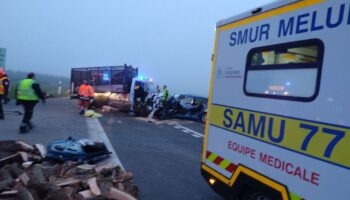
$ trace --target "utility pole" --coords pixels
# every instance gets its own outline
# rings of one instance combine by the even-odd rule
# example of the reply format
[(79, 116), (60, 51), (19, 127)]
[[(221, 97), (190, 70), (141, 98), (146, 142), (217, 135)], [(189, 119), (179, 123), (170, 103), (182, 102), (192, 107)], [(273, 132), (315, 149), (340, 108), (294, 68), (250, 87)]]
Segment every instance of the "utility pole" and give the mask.
[(57, 94), (60, 95), (61, 95), (62, 91), (62, 81), (58, 81), (58, 89)]

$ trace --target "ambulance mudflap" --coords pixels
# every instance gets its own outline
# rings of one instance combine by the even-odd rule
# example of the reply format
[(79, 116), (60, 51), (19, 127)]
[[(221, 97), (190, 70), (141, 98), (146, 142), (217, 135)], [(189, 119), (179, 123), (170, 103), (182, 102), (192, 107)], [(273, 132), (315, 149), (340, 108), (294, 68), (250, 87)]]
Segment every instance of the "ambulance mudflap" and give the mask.
[(350, 200), (350, 155), (350, 105), (349, 80), (350, 32), (350, 2), (345, 0), (307, 0), (301, 1), (287, 0), (274, 3), (242, 15), (218, 22), (215, 43), (209, 99), (208, 120), (206, 125), (202, 156), (201, 174), (215, 191), (229, 199), (269, 199), (273, 200), (330, 199)]

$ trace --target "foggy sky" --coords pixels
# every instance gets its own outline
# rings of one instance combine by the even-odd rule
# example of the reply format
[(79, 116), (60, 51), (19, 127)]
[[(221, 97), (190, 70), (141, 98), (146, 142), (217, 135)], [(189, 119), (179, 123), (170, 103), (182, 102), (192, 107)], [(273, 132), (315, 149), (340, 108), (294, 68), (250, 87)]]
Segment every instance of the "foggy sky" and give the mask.
[(0, 0), (0, 48), (7, 48), (6, 69), (37, 72), (70, 77), (70, 71), (71, 67), (108, 66), (129, 64), (139, 68), (139, 73), (152, 78), (160, 85), (167, 84), (171, 93), (190, 93), (204, 96), (208, 96), (211, 67), (211, 55), (213, 51), (216, 21), (236, 15), (273, 1), (273, 0), (145, 0), (6, 0)]

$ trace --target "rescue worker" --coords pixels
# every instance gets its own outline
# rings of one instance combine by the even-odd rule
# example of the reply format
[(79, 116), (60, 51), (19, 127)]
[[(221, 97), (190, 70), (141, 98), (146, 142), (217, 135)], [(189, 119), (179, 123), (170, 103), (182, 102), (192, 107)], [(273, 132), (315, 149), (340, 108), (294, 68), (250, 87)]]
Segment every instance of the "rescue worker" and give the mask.
[(153, 94), (154, 96), (158, 96), (160, 93), (160, 89), (158, 84), (156, 87), (156, 89)]
[(156, 89), (151, 95), (152, 96), (148, 97), (152, 99), (152, 109), (147, 118), (148, 120), (148, 122), (152, 122), (153, 117), (155, 112), (158, 110), (159, 106), (159, 96), (161, 92), (160, 89), (159, 84), (158, 86), (157, 84)]
[(2, 104), (2, 100), (4, 97), (5, 91), (4, 86), (2, 82), (3, 76), (4, 78), (4, 74), (1, 70), (0, 75), (0, 120), (3, 120), (4, 118), (4, 113)]
[(21, 124), (19, 130), (20, 128), (20, 133), (26, 133), (30, 130), (33, 129), (33, 125), (31, 122), (35, 105), (39, 102), (40, 98), (44, 104), (45, 102), (45, 98), (39, 84), (35, 80), (35, 74), (31, 72), (27, 76), (27, 78), (20, 81), (16, 88), (16, 105), (22, 105), (24, 110), (24, 116)]
[(169, 94), (169, 90), (168, 90), (166, 85), (163, 86), (162, 95), (162, 103), (164, 107), (167, 105), (167, 102)]
[(80, 115), (83, 115), (88, 108), (90, 100), (94, 97), (94, 91), (93, 89), (86, 80), (84, 80), (82, 85), (80, 86), (79, 90), (80, 108)]
[(168, 110), (168, 104), (169, 90), (168, 90), (166, 85), (163, 85), (163, 89), (161, 93), (161, 98), (162, 96), (161, 103), (162, 109), (160, 114), (159, 115), (164, 117), (167, 116)]
[(4, 104), (6, 104), (10, 101), (8, 97), (8, 94), (10, 90), (10, 80), (6, 73), (5, 73), (3, 77), (1, 78), (0, 79), (1, 83), (2, 82), (4, 89), (4, 95), (3, 100), (4, 98)]

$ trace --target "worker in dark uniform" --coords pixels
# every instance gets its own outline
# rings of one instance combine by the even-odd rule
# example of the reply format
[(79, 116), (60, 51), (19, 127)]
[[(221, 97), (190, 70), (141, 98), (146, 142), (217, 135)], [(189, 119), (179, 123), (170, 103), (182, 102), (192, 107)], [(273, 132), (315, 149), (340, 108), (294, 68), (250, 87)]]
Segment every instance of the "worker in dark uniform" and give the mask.
[(3, 101), (4, 99), (4, 104), (6, 104), (10, 101), (8, 97), (8, 94), (10, 90), (10, 80), (7, 74), (5, 73), (3, 77), (1, 78), (0, 79), (3, 85), (4, 89), (4, 94)]
[(23, 106), (24, 110), (24, 116), (22, 122), (20, 126), (20, 133), (26, 133), (30, 130), (33, 129), (33, 124), (31, 123), (31, 119), (33, 115), (34, 107), (39, 102), (40, 98), (44, 104), (45, 102), (45, 98), (40, 86), (35, 80), (35, 74), (30, 72), (27, 76), (27, 78), (20, 81), (16, 89), (16, 95), (17, 105), (21, 104)]

